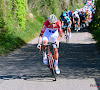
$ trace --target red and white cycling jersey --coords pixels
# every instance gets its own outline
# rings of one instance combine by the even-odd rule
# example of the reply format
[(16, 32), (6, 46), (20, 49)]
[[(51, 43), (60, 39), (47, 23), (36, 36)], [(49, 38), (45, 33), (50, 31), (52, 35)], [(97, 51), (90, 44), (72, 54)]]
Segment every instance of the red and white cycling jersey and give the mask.
[(58, 19), (55, 26), (53, 27), (55, 28), (51, 28), (50, 24), (48, 19), (44, 22), (43, 27), (41, 31), (41, 35), (42, 34), (46, 31), (44, 30), (47, 29), (53, 31), (58, 30), (59, 33), (62, 33), (62, 26), (60, 21)]

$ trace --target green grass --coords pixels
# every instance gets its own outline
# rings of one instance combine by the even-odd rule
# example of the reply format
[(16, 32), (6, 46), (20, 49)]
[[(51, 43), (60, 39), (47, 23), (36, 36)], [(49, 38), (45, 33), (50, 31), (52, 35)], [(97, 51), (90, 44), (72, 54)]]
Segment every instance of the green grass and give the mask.
[[(18, 18), (16, 18), (16, 7), (13, 5), (12, 7), (12, 1), (8, 1), (10, 2), (10, 5), (6, 6), (8, 5), (3, 6), (5, 2), (3, 2), (1, 3), (2, 9), (0, 9), (1, 15), (2, 17), (0, 18), (2, 18), (0, 22), (0, 26), (2, 26), (2, 28), (0, 28), (0, 55), (6, 54), (16, 49), (17, 48), (21, 47), (22, 45), (30, 41), (36, 37), (37, 36), (38, 36), (41, 30), (44, 20), (48, 18), (48, 17), (51, 13), (55, 13), (55, 14), (58, 18), (58, 20), (61, 13), (59, 12), (62, 12), (66, 6), (65, 4), (62, 9), (62, 5), (64, 4), (63, 0), (51, 0), (50, 2), (48, 1), (42, 0), (44, 1), (38, 0), (38, 2), (41, 2), (37, 4), (37, 0), (33, 0), (29, 1), (29, 2), (29, 10), (30, 8), (29, 12), (31, 11), (33, 14), (33, 21), (30, 19), (28, 15), (25, 17), (26, 21), (27, 21), (25, 27), (26, 25), (26, 29), (24, 30), (22, 30), (18, 21)], [(3, 11), (5, 11), (4, 14), (3, 16), (3, 13), (2, 15)], [(58, 8), (58, 5), (59, 3), (60, 5)], [(75, 6), (74, 4), (75, 8), (77, 8), (76, 5)], [(54, 3), (53, 1), (55, 1), (55, 5)], [(51, 5), (50, 3), (51, 1)], [(60, 3), (62, 3), (61, 5)], [(12, 11), (12, 15), (11, 13)], [(11, 14), (11, 18), (10, 16)], [(48, 6), (49, 5), (51, 6)]]
[(44, 19), (40, 16), (38, 15), (34, 15), (35, 19), (34, 17), (33, 22), (32, 21), (28, 19), (26, 23), (26, 29), (25, 30), (21, 30), (17, 28), (12, 28), (14, 29), (9, 31), (9, 30), (2, 28), (4, 29), (0, 29), (0, 55), (6, 54), (10, 52), (15, 50), (15, 49), (20, 47), (24, 44), (30, 41), (36, 37), (37, 36), (38, 36), (41, 30), (43, 23)]
[(96, 44), (99, 51), (100, 51), (100, 1), (98, 0), (95, 1), (96, 8), (96, 12), (91, 23), (90, 22), (89, 30), (91, 30), (94, 38), (97, 42), (97, 44)]

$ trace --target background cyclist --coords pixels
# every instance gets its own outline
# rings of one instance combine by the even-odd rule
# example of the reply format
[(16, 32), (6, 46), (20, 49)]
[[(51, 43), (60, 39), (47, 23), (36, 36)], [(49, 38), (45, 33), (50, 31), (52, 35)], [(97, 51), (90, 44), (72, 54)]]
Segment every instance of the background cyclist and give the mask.
[[(41, 47), (41, 45), (40, 45), (43, 40), (43, 45), (46, 45), (48, 43), (49, 39), (49, 37), (51, 37), (52, 43), (54, 43), (56, 43), (52, 45), (54, 46), (53, 47), (54, 54), (55, 64), (55, 70), (58, 75), (60, 72), (60, 71), (58, 67), (58, 55), (59, 57), (58, 51), (58, 47), (55, 47), (57, 46), (55, 44), (56, 44), (59, 45), (59, 40), (61, 39), (62, 35), (62, 28), (60, 20), (58, 20), (56, 16), (53, 14), (51, 14), (48, 19), (44, 22), (43, 27), (39, 36), (39, 39), (37, 47), (39, 50)], [(46, 51), (46, 47), (43, 47), (43, 60), (44, 64), (47, 64), (47, 58)]]
[(86, 18), (86, 14), (85, 10), (83, 10), (79, 12), (80, 22), (80, 28), (84, 28), (85, 26)]
[(76, 31), (76, 24), (78, 24), (78, 30), (80, 30), (80, 18), (77, 12), (74, 12), (73, 15), (73, 23)]
[(62, 14), (61, 22), (62, 24), (62, 28), (64, 29), (65, 39), (66, 37), (66, 29), (67, 29), (69, 33), (69, 37), (71, 38), (71, 25), (72, 23), (70, 19), (64, 11)]

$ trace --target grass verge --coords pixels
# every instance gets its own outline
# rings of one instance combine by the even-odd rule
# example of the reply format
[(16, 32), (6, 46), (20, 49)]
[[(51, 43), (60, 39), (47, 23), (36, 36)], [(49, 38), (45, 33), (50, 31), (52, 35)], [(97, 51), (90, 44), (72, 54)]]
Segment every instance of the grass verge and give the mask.
[(35, 13), (33, 20), (32, 21), (29, 19), (27, 19), (26, 25), (26, 29), (25, 30), (21, 30), (17, 28), (12, 29), (14, 30), (9, 30), (2, 28), (0, 28), (0, 55), (3, 55), (11, 52), (20, 47), (24, 44), (30, 41), (36, 37), (38, 34), (39, 36), (40, 30), (41, 30), (44, 19), (40, 16), (36, 14)]

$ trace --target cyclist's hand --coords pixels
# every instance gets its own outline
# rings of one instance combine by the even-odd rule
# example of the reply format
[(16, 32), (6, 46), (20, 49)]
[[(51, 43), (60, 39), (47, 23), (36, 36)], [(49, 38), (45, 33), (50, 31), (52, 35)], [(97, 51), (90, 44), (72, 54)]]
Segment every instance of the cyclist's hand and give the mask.
[(37, 46), (38, 47), (36, 48), (41, 50), (41, 44), (38, 44)]
[(59, 48), (59, 41), (55, 41), (54, 44), (55, 42), (56, 48)]

